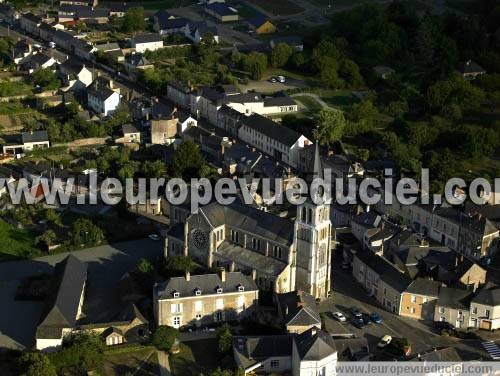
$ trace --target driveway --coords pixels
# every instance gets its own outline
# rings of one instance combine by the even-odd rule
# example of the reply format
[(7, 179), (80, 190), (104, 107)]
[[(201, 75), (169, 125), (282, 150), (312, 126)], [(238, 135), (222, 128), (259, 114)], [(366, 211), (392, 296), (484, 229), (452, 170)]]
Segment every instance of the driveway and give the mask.
[[(371, 352), (376, 352), (376, 346), (381, 337), (386, 334), (396, 337), (404, 337), (409, 339), (412, 345), (412, 354), (428, 351), (435, 347), (451, 346), (457, 349), (465, 359), (490, 359), (482, 347), (480, 340), (462, 340), (452, 337), (446, 337), (436, 334), (420, 321), (397, 316), (381, 308), (376, 301), (371, 298), (354, 279), (351, 274), (334, 265), (332, 273), (334, 295), (320, 304), (320, 311), (327, 312), (325, 320), (334, 320), (328, 316), (328, 312), (342, 311), (349, 321), (341, 324), (348, 332), (353, 333), (357, 337), (365, 337), (368, 341)], [(356, 307), (364, 313), (376, 313), (383, 319), (381, 324), (371, 324), (361, 329), (355, 328), (350, 322), (351, 316), (348, 311), (352, 307)]]
[[(77, 258), (88, 263), (88, 275), (85, 300), (83, 310), (86, 315), (86, 321), (93, 322), (105, 321), (109, 319), (121, 309), (116, 291), (116, 285), (122, 276), (136, 264), (140, 258), (153, 259), (163, 254), (163, 242), (146, 239), (142, 239), (127, 242), (101, 246), (78, 251), (73, 253)], [(16, 348), (33, 346), (36, 327), (43, 309), (43, 303), (39, 302), (26, 301), (22, 302), (13, 300), (18, 283), (24, 278), (38, 273), (51, 273), (55, 264), (65, 258), (68, 253), (63, 253), (30, 260), (0, 263), (0, 299), (3, 308), (0, 312), (0, 347)]]
[(243, 92), (254, 91), (263, 93), (270, 94), (291, 89), (300, 88), (305, 88), (309, 86), (305, 80), (294, 79), (292, 78), (287, 78), (285, 83), (276, 82), (274, 83), (269, 81), (270, 77), (268, 77), (263, 80), (257, 81), (249, 81), (247, 85), (239, 84), (240, 87)]

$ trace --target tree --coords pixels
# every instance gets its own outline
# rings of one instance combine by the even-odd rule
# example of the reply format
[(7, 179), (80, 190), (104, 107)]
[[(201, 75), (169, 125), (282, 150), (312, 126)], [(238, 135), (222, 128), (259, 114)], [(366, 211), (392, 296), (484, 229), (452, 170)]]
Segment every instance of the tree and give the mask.
[(152, 337), (151, 343), (158, 349), (166, 352), (170, 351), (175, 341), (179, 336), (178, 330), (172, 327), (168, 326), (159, 326), (155, 331)]
[(138, 271), (143, 274), (150, 274), (154, 271), (154, 267), (152, 263), (148, 260), (144, 258), (141, 258), (138, 262), (137, 267)]
[(346, 125), (346, 121), (342, 112), (338, 110), (330, 109), (321, 109), (315, 117), (315, 128), (313, 132), (316, 139), (323, 145), (328, 145), (329, 147), (335, 142), (341, 139)]
[(148, 178), (166, 178), (166, 167), (164, 162), (160, 160), (158, 160), (152, 161), (148, 160), (143, 163), (143, 164), (141, 168), (141, 171), (144, 176)]
[(217, 340), (218, 348), (219, 353), (224, 354), (228, 353), (232, 348), (233, 337), (231, 327), (226, 323), (220, 327), (217, 331), (217, 337), (216, 335)]
[(38, 236), (36, 240), (37, 240), (38, 243), (42, 243), (45, 247), (49, 248), (54, 242), (57, 238), (56, 233), (52, 230), (48, 229), (50, 230), (46, 230), (42, 235)]
[(146, 26), (144, 10), (142, 7), (134, 7), (127, 10), (124, 17), (122, 27), (123, 31), (128, 32), (133, 32), (145, 30)]
[(278, 68), (282, 67), (286, 65), (293, 52), (292, 47), (285, 43), (278, 43), (274, 48), (271, 53), (270, 58), (270, 63), (272, 67)]
[(18, 361), (22, 376), (57, 376), (56, 369), (45, 354), (38, 352), (25, 352), (20, 357)]
[(164, 270), (165, 274), (169, 277), (181, 276), (188, 272), (192, 272), (194, 269), (194, 264), (191, 258), (187, 256), (170, 256), (165, 260)]
[(126, 179), (130, 179), (133, 178), (136, 171), (136, 163), (129, 161), (120, 167), (117, 173), (118, 176), (124, 183)]
[(347, 84), (352, 87), (358, 87), (363, 85), (363, 79), (360, 73), (358, 65), (353, 61), (348, 59), (344, 59), (341, 64), (339, 70), (340, 75)]
[(175, 152), (174, 157), (172, 162), (172, 166), (173, 172), (175, 177), (180, 177), (186, 180), (200, 176), (199, 172), (202, 167), (205, 163), (203, 158), (197, 145), (192, 141), (189, 140), (182, 142)]
[(44, 90), (54, 90), (60, 88), (60, 82), (51, 68), (41, 68), (34, 72), (32, 76), (33, 83), (39, 87)]
[(103, 231), (96, 225), (90, 220), (85, 218), (78, 218), (73, 224), (71, 233), (72, 239), (72, 243), (77, 246), (86, 245), (95, 245), (101, 243), (105, 239)]
[(75, 334), (69, 343), (65, 344), (63, 348), (57, 352), (48, 354), (51, 361), (57, 369), (78, 367), (84, 371), (88, 371), (100, 367), (104, 357), (104, 351), (105, 345), (103, 339), (97, 334), (90, 332), (85, 331)]
[(257, 80), (261, 79), (264, 73), (267, 68), (267, 57), (265, 54), (257, 52), (252, 52), (245, 56), (242, 60), (242, 68), (246, 71), (250, 73), (252, 79)]

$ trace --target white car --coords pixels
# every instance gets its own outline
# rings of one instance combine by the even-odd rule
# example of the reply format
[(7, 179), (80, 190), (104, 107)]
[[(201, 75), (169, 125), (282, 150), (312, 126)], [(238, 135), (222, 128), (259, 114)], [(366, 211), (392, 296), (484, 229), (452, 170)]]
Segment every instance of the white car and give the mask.
[(377, 347), (381, 348), (385, 348), (387, 345), (391, 343), (392, 339), (393, 338), (389, 335), (384, 335), (381, 339), (377, 345)]
[(156, 241), (160, 239), (160, 237), (156, 234), (151, 234), (147, 236), (152, 240)]
[(286, 82), (286, 78), (283, 76), (280, 75), (276, 77), (277, 81), (281, 83), (285, 83)]
[(335, 312), (333, 313), (332, 314), (333, 318), (340, 322), (345, 322), (346, 320), (346, 318), (344, 314), (340, 312)]

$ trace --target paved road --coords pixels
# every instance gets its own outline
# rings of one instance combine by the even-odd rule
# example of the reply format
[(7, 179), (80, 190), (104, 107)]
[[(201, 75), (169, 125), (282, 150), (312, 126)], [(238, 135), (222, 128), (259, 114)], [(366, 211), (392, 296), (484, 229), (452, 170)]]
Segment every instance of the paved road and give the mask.
[(353, 333), (358, 337), (365, 337), (368, 341), (371, 350), (375, 350), (378, 342), (383, 335), (387, 334), (397, 337), (405, 337), (409, 339), (412, 345), (412, 353), (415, 354), (430, 350), (434, 347), (449, 346), (455, 347), (467, 359), (490, 359), (488, 355), (483, 349), (479, 340), (461, 340), (451, 337), (444, 337), (436, 334), (420, 321), (400, 317), (384, 310), (358, 285), (349, 272), (346, 272), (334, 265), (332, 276), (334, 293), (333, 297), (321, 303), (320, 308), (323, 312), (342, 311), (350, 320), (349, 308), (356, 307), (366, 313), (376, 312), (384, 321), (380, 325), (372, 324), (362, 329), (357, 329), (349, 323), (342, 324), (348, 332)]
[[(132, 241), (86, 249), (72, 253), (79, 259), (88, 263), (88, 277), (86, 295), (83, 311), (87, 316), (86, 320), (95, 322), (107, 320), (123, 308), (119, 303), (116, 289), (116, 285), (122, 276), (142, 258), (153, 259), (163, 254), (163, 242), (146, 239)], [(26, 277), (41, 273), (51, 273), (54, 265), (65, 257), (68, 253), (64, 253), (30, 260), (0, 263), (0, 299), (2, 306), (0, 313), (0, 340), (0, 347), (28, 347), (33, 345), (35, 329), (43, 308), (43, 303), (35, 302), (21, 302), (13, 300), (18, 282)]]

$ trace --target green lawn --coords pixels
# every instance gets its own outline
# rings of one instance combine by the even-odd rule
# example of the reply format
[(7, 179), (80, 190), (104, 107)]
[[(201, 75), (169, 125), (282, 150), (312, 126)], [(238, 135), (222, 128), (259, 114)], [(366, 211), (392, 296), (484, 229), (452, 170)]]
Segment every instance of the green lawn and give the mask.
[[(102, 367), (103, 374), (110, 376), (118, 375), (131, 374), (138, 376), (151, 376), (159, 374), (158, 361), (156, 350), (150, 347), (145, 347), (141, 349), (133, 349), (133, 351), (116, 352), (110, 351), (106, 354), (103, 366)], [(110, 350), (114, 350), (111, 347)]]
[(30, 231), (17, 229), (0, 219), (0, 242), (1, 246), (0, 253), (0, 261), (3, 261), (18, 258), (30, 258), (39, 255), (40, 251), (35, 246), (35, 237)]
[(180, 344), (180, 354), (170, 355), (169, 360), (173, 375), (178, 376), (197, 376), (202, 373), (207, 374), (213, 370), (220, 366), (220, 355), (217, 351), (217, 343), (216, 339), (205, 339), (207, 340), (191, 341)]
[(320, 96), (327, 104), (333, 107), (344, 111), (349, 110), (350, 106), (358, 102), (357, 98), (353, 96), (350, 90), (330, 90), (323, 89), (319, 90), (314, 90), (314, 92)]
[(309, 112), (312, 112), (319, 111), (321, 108), (320, 104), (313, 98), (308, 96), (302, 96), (298, 95), (300, 96), (294, 96), (293, 99), (296, 100), (301, 103), (306, 107)]

